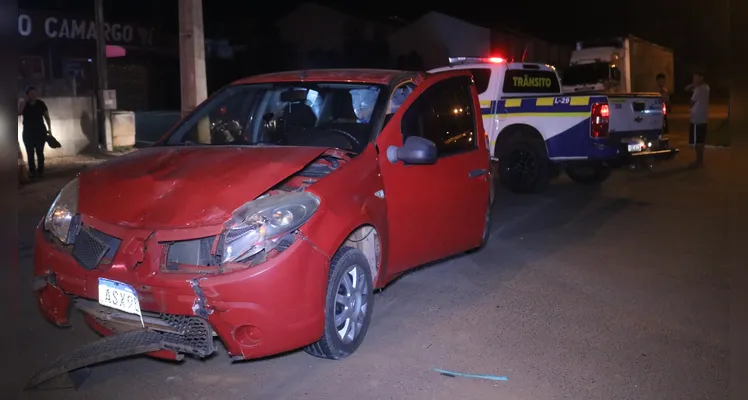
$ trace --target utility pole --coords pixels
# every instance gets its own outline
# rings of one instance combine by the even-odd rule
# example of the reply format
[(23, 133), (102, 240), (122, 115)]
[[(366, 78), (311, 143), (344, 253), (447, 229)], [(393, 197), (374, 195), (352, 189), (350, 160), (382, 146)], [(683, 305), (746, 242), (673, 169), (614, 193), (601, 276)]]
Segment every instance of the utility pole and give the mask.
[(183, 115), (189, 112), (207, 98), (207, 91), (203, 21), (202, 0), (179, 0), (179, 18), (180, 32), (179, 37), (181, 89), (181, 110)]
[[(181, 94), (181, 106), (182, 116), (188, 113), (207, 98), (207, 91), (203, 21), (202, 0), (179, 0), (179, 19), (180, 31), (179, 35)], [(200, 143), (210, 144), (210, 121), (204, 117), (198, 124), (198, 139)]]
[(106, 124), (105, 97), (104, 92), (108, 87), (107, 65), (106, 58), (106, 43), (103, 7), (103, 0), (95, 0), (95, 25), (97, 30), (96, 41), (96, 59), (97, 81), (96, 112), (96, 118), (99, 147), (105, 149), (107, 148), (107, 142), (106, 137), (107, 135)]

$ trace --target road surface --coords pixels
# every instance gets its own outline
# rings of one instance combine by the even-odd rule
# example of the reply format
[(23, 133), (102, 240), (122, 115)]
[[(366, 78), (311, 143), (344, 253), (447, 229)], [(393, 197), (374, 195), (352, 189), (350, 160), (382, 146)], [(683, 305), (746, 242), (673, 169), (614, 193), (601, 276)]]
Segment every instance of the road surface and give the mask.
[[(498, 192), (491, 243), (481, 252), (452, 259), (409, 273), (376, 295), (373, 322), (360, 351), (344, 361), (317, 360), (301, 351), (269, 359), (232, 364), (223, 350), (206, 361), (188, 359), (179, 365), (140, 357), (97, 366), (79, 391), (22, 392), (21, 399), (358, 399), (575, 399), (717, 399), (726, 397), (728, 373), (728, 274), (723, 256), (726, 245), (726, 204), (729, 151), (708, 150), (706, 169), (689, 170), (684, 167), (691, 160), (688, 152), (653, 173), (618, 172), (600, 188), (579, 186), (562, 177), (542, 196), (521, 196)], [(44, 323), (37, 313), (29, 290), (21, 288), (20, 358), (15, 367), (18, 375), (28, 376), (68, 348), (97, 339), (78, 317), (73, 329), (61, 330)], [(25, 286), (31, 276), (29, 232), (55, 194), (29, 188), (21, 196), (26, 207), (19, 216), (20, 251), (19, 272)], [(507, 376), (504, 382), (447, 377), (435, 372), (435, 368), (467, 373)], [(66, 182), (61, 177), (46, 184), (60, 187)]]

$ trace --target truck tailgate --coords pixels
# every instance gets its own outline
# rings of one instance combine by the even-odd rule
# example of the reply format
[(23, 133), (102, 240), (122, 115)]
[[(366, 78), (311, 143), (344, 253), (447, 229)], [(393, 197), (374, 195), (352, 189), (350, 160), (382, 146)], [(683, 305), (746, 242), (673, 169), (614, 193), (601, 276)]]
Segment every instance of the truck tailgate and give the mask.
[(635, 134), (652, 134), (662, 130), (663, 122), (662, 102), (658, 94), (646, 95), (608, 95), (609, 107), (610, 107), (609, 128), (611, 135), (618, 136), (623, 136), (628, 133)]

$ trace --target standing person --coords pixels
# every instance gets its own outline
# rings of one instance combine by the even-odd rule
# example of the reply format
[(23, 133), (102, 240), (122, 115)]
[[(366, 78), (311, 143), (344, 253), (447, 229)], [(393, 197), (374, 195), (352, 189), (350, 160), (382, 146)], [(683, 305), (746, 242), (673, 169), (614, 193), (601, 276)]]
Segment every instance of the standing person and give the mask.
[(33, 86), (26, 89), (26, 99), (19, 104), (18, 115), (23, 115), (23, 132), (22, 136), (26, 152), (30, 178), (32, 179), (44, 177), (44, 150), (46, 143), (47, 135), (51, 133), (51, 122), (47, 106), (42, 100), (38, 99), (36, 90)]
[(710, 89), (706, 81), (704, 72), (697, 72), (693, 74), (693, 83), (686, 87), (686, 91), (692, 91), (690, 106), (691, 104), (690, 121), (689, 144), (694, 146), (696, 154), (696, 161), (691, 164), (692, 167), (700, 167), (704, 165), (704, 147), (707, 134), (708, 113)]
[(665, 104), (665, 109), (666, 113), (663, 117), (663, 133), (667, 134), (669, 131), (667, 119), (667, 115), (670, 111), (670, 93), (666, 86), (666, 77), (663, 73), (659, 73), (656, 77), (656, 81), (662, 102)]

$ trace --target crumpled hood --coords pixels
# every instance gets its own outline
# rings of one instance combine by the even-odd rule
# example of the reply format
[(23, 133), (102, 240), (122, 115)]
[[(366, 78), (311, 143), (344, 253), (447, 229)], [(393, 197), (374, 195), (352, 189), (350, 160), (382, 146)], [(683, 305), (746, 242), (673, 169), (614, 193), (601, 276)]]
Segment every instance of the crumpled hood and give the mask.
[(301, 169), (324, 152), (326, 148), (306, 147), (157, 147), (140, 150), (102, 164), (84, 172), (80, 177), (79, 212), (109, 223), (135, 228), (146, 228), (151, 229), (193, 227), (221, 224), (228, 220), (235, 209), (260, 195), (278, 183)]

